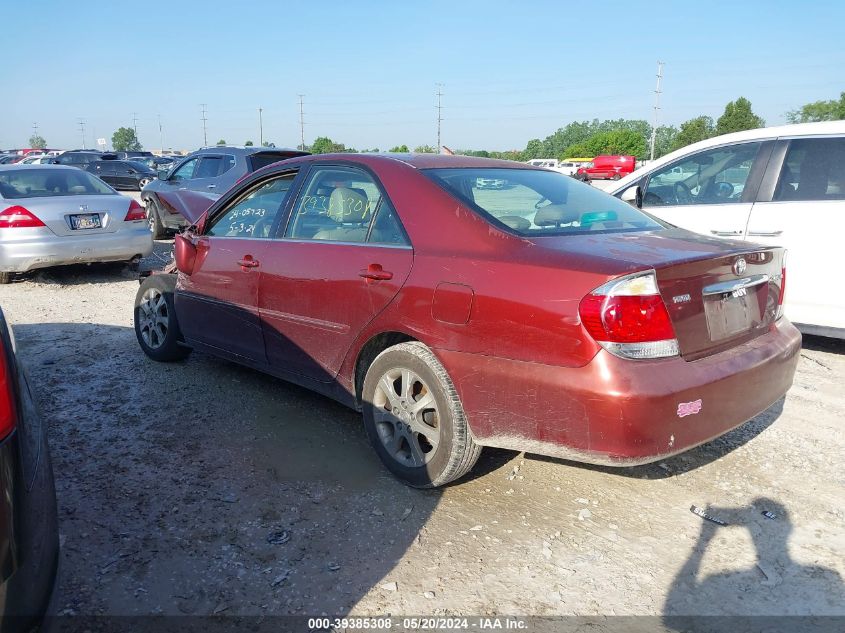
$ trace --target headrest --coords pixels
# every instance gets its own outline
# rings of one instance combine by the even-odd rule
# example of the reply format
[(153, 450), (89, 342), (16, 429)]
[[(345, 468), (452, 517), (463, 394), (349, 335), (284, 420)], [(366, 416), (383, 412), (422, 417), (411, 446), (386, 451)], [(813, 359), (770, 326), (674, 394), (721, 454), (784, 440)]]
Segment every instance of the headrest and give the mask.
[(370, 210), (369, 205), (369, 201), (367, 197), (350, 188), (340, 187), (333, 190), (330, 197), (327, 215), (331, 218), (338, 222), (345, 223), (351, 223), (362, 222), (368, 219)]
[(539, 209), (535, 215), (534, 220), (534, 224), (538, 226), (558, 226), (564, 224), (568, 224), (576, 221), (581, 217), (579, 213), (561, 204), (550, 204)]

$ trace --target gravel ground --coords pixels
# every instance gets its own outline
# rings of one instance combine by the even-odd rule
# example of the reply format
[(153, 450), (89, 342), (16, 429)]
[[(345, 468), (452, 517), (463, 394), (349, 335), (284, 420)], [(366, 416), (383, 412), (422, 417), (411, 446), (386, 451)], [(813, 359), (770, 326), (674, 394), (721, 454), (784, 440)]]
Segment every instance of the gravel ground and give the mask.
[[(0, 288), (0, 304), (7, 313), (49, 428), (57, 482), (63, 547), (60, 612), (68, 614), (706, 614), (844, 614), (842, 577), (845, 572), (843, 435), (845, 344), (807, 336), (794, 386), (783, 402), (722, 439), (656, 466), (614, 470), (488, 449), (471, 476), (443, 490), (422, 492), (407, 488), (387, 474), (368, 445), (357, 414), (300, 388), (197, 352), (180, 364), (156, 364), (141, 354), (132, 329), (132, 302), (138, 286), (135, 274), (116, 266), (81, 266), (43, 272)], [(693, 503), (730, 522), (728, 528), (705, 522), (689, 511)], [(142, 265), (158, 267), (172, 246), (165, 240)]]

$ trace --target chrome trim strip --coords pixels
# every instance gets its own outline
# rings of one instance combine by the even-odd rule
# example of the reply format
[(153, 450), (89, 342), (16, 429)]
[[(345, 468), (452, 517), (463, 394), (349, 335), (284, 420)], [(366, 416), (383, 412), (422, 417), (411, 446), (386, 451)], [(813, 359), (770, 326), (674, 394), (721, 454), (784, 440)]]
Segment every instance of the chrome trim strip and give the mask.
[(261, 316), (318, 328), (340, 333), (346, 333), (351, 329), (348, 324), (337, 323), (309, 317), (263, 308), (259, 310)]
[(705, 296), (718, 295), (733, 292), (737, 290), (744, 289), (770, 282), (770, 276), (766, 274), (761, 274), (735, 280), (731, 280), (710, 285), (704, 287), (702, 293)]

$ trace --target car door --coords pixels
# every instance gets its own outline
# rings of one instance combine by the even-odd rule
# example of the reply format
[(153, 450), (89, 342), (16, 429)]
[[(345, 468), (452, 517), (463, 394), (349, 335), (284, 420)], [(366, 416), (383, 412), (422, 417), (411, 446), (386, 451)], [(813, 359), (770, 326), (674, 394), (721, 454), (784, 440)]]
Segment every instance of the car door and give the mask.
[(209, 219), (207, 229), (196, 239), (197, 255), (195, 267), (190, 276), (182, 276), (176, 299), (181, 328), (186, 339), (207, 345), (255, 364), (264, 364), (266, 360), (263, 335), (258, 314), (258, 289), (269, 241), (295, 174), (291, 173), (270, 178), (255, 184), (226, 204)]
[(230, 155), (203, 155), (200, 159), (199, 163), (192, 177), (186, 184), (187, 188), (191, 190), (221, 195), (227, 191), (230, 187), (223, 184), (220, 177), (231, 169), (234, 165), (234, 157)]
[(643, 209), (674, 225), (707, 235), (738, 239), (744, 239), (751, 207), (774, 142), (753, 141), (728, 145), (702, 150), (680, 158), (648, 174), (643, 190)]
[(114, 163), (115, 181), (120, 188), (125, 189), (131, 189), (136, 187), (137, 183), (136, 171), (127, 161), (110, 161)]
[(845, 300), (841, 292), (835, 291), (830, 272), (838, 269), (840, 259), (838, 252), (845, 229), (845, 137), (783, 138), (775, 150), (748, 223), (748, 240), (765, 244), (785, 246), (788, 250), (787, 281), (784, 310), (787, 317), (795, 323), (819, 327), (818, 334), (826, 328), (845, 329)]
[(259, 294), (259, 310), (264, 330), (268, 361), (275, 369), (322, 382), (333, 380), (354, 340), (369, 322), (386, 307), (400, 289), (411, 269), (413, 252), (395, 211), (381, 186), (370, 173), (353, 166), (319, 165), (311, 168), (297, 197), (293, 200), (283, 237), (274, 242), (263, 263)]
[(86, 169), (108, 184), (113, 187), (117, 187), (115, 171), (114, 161), (108, 161), (102, 160), (89, 163)]

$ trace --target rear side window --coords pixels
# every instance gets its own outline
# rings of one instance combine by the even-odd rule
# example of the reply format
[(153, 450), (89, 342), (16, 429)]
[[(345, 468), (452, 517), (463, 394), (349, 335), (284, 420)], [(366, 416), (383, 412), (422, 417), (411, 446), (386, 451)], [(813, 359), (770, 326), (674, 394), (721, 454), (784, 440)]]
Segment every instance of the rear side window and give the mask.
[(430, 169), (423, 172), (453, 195), (468, 204), (493, 223), (526, 236), (559, 235), (594, 232), (618, 232), (662, 229), (662, 225), (626, 203), (592, 187), (560, 173), (533, 169), (458, 168), (454, 169)]
[(791, 140), (773, 197), (774, 201), (789, 201), (840, 200), (845, 199), (845, 138), (818, 138)]
[(290, 156), (281, 155), (272, 153), (257, 153), (247, 157), (250, 163), (253, 171), (256, 171), (271, 164), (284, 160)]

